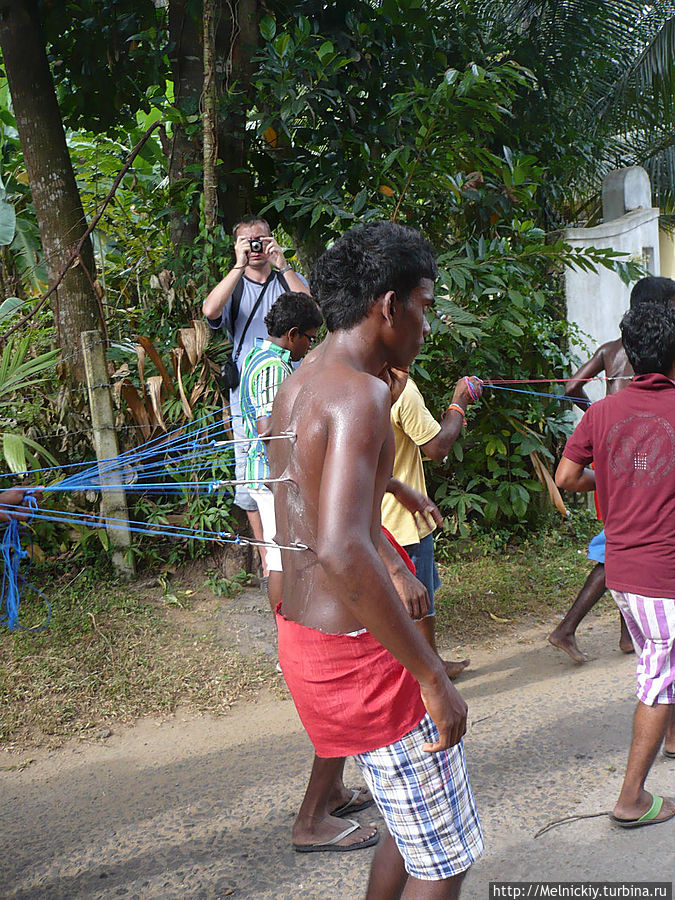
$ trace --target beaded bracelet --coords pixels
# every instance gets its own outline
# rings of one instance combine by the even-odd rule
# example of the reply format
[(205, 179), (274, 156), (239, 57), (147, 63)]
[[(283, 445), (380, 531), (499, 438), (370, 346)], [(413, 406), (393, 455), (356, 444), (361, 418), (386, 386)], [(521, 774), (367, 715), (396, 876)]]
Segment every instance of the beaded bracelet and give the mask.
[(446, 412), (453, 410), (460, 413), (461, 417), (462, 415), (463, 426), (467, 426), (467, 422), (465, 412), (462, 407), (455, 403), (451, 403)]

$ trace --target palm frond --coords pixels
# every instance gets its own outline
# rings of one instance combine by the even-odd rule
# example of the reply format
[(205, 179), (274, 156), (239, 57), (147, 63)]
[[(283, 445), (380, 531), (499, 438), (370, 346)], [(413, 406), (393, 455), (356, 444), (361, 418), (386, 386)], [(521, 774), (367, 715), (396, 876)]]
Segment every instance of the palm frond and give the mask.
[(645, 24), (640, 22), (631, 36), (635, 42), (635, 56), (629, 61), (621, 75), (611, 87), (596, 109), (599, 117), (618, 119), (628, 116), (635, 117), (669, 118), (672, 123), (675, 89), (675, 4), (670, 2), (668, 11), (673, 14), (663, 21), (656, 21), (653, 15), (649, 18), (651, 33), (645, 35)]

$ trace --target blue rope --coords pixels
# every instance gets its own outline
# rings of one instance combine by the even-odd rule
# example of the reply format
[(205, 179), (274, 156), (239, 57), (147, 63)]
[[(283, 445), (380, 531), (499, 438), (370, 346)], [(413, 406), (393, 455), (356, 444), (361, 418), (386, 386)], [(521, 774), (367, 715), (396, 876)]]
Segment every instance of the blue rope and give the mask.
[(501, 390), (530, 395), (540, 398), (544, 398), (553, 399), (561, 401), (570, 401), (576, 403), (583, 403), (590, 404), (592, 401), (582, 398), (573, 397), (562, 394), (552, 394), (506, 387), (499, 385), (492, 384), (486, 381), (483, 386), (497, 390)]

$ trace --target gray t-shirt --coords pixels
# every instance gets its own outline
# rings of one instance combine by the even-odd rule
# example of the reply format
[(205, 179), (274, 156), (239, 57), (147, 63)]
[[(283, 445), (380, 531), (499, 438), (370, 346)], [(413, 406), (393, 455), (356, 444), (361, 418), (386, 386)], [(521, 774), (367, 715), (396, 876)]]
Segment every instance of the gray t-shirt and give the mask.
[[(264, 285), (256, 282), (242, 275), (243, 290), (239, 310), (234, 325), (234, 335), (230, 334), (230, 311), (231, 297), (224, 306), (220, 318), (207, 320), (211, 328), (215, 330), (223, 329), (233, 341), (233, 353), (237, 349), (245, 325)], [(268, 286), (262, 301), (246, 332), (237, 361), (240, 373), (245, 358), (250, 350), (255, 346), (256, 338), (266, 339), (268, 335), (264, 319), (277, 298), (286, 290), (276, 274), (274, 278)], [(239, 387), (230, 392), (231, 415), (240, 425), (240, 413)], [(307, 285), (307, 280), (296, 272), (301, 280)]]

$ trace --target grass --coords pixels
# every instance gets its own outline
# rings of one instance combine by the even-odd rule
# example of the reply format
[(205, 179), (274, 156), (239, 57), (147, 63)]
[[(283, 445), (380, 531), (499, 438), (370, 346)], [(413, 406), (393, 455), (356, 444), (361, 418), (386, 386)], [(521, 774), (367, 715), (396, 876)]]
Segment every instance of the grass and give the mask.
[(518, 545), (508, 545), (492, 551), (484, 540), (473, 547), (473, 558), (451, 558), (440, 566), (443, 584), (436, 595), (437, 625), (440, 633), (446, 632), (455, 635), (478, 635), (510, 622), (550, 617), (552, 613), (567, 611), (592, 568), (586, 553), (589, 536), (598, 530), (597, 522), (584, 523), (576, 533), (554, 521), (550, 526)]
[[(208, 630), (200, 604), (183, 595), (178, 609), (159, 582), (151, 589), (117, 583), (112, 577), (86, 568), (75, 577), (59, 583), (49, 571), (43, 572), (40, 581), (51, 580), (51, 586), (41, 585), (51, 600), (53, 611), (50, 627), (39, 633), (1, 631), (0, 638), (0, 746), (57, 745), (70, 736), (91, 733), (114, 722), (128, 722), (140, 716), (172, 712), (180, 703), (221, 714), (237, 699), (248, 694), (267, 678), (266, 667), (255, 659), (244, 659), (219, 645)], [(30, 625), (42, 616), (45, 608), (28, 597), (21, 607), (22, 624)], [(184, 618), (192, 614), (193, 622), (185, 623)]]
[[(0, 746), (17, 749), (40, 745), (57, 746), (70, 736), (94, 736), (114, 723), (128, 723), (141, 716), (168, 714), (180, 705), (221, 715), (237, 700), (251, 696), (261, 685), (274, 687), (278, 681), (268, 661), (231, 651), (217, 635), (214, 623), (219, 607), (229, 601), (219, 598), (205, 571), (183, 570), (183, 582), (202, 586), (199, 590), (180, 589), (180, 573), (171, 585), (164, 576), (131, 585), (120, 584), (100, 566), (59, 573), (54, 566), (36, 567), (31, 574), (50, 598), (54, 611), (50, 627), (38, 633), (0, 631)], [(555, 525), (517, 546), (507, 545), (497, 549), (484, 539), (444, 548), (440, 541), (439, 555), (448, 557), (440, 567), (443, 584), (436, 597), (438, 634), (477, 638), (521, 624), (524, 619), (543, 619), (568, 608), (591, 568), (585, 553), (587, 538)], [(45, 608), (28, 597), (21, 606), (23, 624), (38, 624)]]

